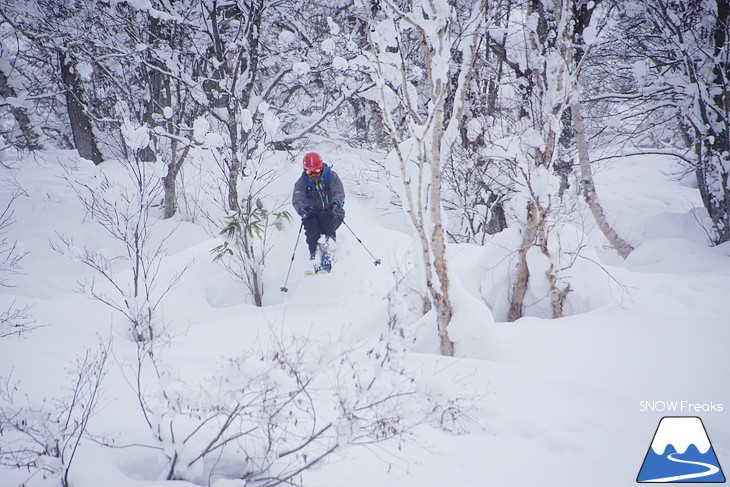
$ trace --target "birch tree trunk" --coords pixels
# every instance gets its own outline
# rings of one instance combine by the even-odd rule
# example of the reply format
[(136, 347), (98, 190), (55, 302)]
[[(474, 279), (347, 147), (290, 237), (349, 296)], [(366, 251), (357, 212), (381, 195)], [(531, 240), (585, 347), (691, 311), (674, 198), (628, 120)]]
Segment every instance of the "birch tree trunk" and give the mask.
[(449, 287), (448, 264), (446, 257), (446, 245), (442, 219), (441, 190), (442, 181), (441, 168), (441, 147), (444, 131), (444, 87), (440, 80), (436, 82), (436, 92), (440, 94), (435, 105), (433, 115), (433, 139), (431, 145), (431, 157), (430, 216), (433, 227), (431, 238), (431, 251), (433, 255), (433, 265), (440, 285), (438, 289), (431, 287), (430, 291), (437, 315), (437, 322), (440, 345), (440, 354), (447, 356), (454, 356), (454, 346), (448, 335), (447, 328), (451, 320), (453, 312), (449, 296)]
[[(513, 68), (518, 76), (526, 78), (525, 107), (521, 107), (521, 117), (528, 130), (539, 136), (542, 143), (532, 145), (520, 155), (522, 167), (518, 171), (522, 176), (522, 191), (527, 200), (522, 244), (518, 254), (507, 319), (515, 321), (524, 315), (524, 300), (532, 280), (547, 279), (553, 318), (563, 317), (563, 300), (570, 290), (569, 284), (560, 289), (559, 270), (553, 263), (561, 257), (550, 253), (548, 243), (549, 234), (548, 219), (551, 215), (552, 199), (560, 193), (560, 183), (552, 174), (557, 151), (558, 136), (569, 90), (568, 67), (572, 19), (569, 1), (549, 2), (542, 0), (534, 0), (528, 4), (528, 13), (534, 16), (537, 21), (527, 35), (526, 55), (526, 69), (518, 64)], [(531, 273), (527, 256), (532, 247), (537, 247), (550, 263), (547, 273)]]
[(510, 305), (507, 319), (512, 323), (523, 316), (524, 300), (527, 290), (530, 277), (529, 267), (527, 263), (527, 252), (535, 243), (537, 235), (538, 215), (537, 207), (533, 201), (528, 201), (526, 210), (527, 212), (527, 219), (524, 230), (522, 244), (518, 252), (518, 261), (510, 299)]
[(631, 245), (620, 237), (607, 221), (603, 208), (599, 200), (595, 187), (589, 155), (584, 122), (576, 92), (574, 99), (571, 104), (571, 111), (576, 140), (581, 176), (582, 193), (599, 228), (611, 245), (621, 257), (625, 259), (634, 249)]
[[(450, 151), (459, 134), (458, 129), (464, 113), (465, 98), (478, 39), (483, 27), (486, 5), (485, 1), (477, 0), (473, 5), (466, 25), (470, 26), (459, 40), (449, 28), (456, 18), (455, 9), (443, 0), (429, 1), (417, 0), (409, 11), (402, 10), (391, 0), (385, 0), (387, 19), (377, 23), (369, 18), (368, 36), (373, 62), (373, 77), (379, 94), (383, 123), (392, 141), (399, 162), (404, 193), (404, 208), (410, 220), (419, 244), (427, 302), (435, 310), (441, 355), (454, 355), (454, 344), (449, 337), (448, 330), (453, 314), (449, 291), (450, 287), (448, 264), (446, 256), (446, 237), (442, 216), (442, 159), (445, 152)], [(450, 63), (456, 64), (457, 81), (449, 77)], [(445, 120), (445, 104), (448, 97), (450, 101), (449, 120)], [(405, 45), (412, 38), (411, 34), (410, 30), (417, 38), (417, 46)], [(387, 34), (385, 38), (371, 35), (382, 28)], [(406, 113), (404, 124), (395, 123), (400, 113)], [(417, 55), (406, 59), (405, 52), (419, 50)], [(455, 62), (454, 51), (461, 51), (461, 62)], [(412, 61), (413, 57), (422, 59), (422, 66)], [(370, 12), (370, 6), (364, 4), (365, 12)]]

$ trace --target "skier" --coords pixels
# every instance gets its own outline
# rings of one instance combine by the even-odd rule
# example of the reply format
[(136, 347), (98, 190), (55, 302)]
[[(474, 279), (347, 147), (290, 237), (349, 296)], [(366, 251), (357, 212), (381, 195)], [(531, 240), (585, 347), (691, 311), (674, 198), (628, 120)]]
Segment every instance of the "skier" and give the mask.
[[(325, 164), (318, 153), (310, 152), (303, 157), (303, 171), (301, 177), (295, 182), (292, 198), (292, 205), (301, 217), (310, 254), (310, 260), (314, 261), (319, 249), (321, 258), (319, 263), (313, 263), (315, 273), (322, 271), (330, 272), (332, 265), (332, 249), (330, 239), (333, 243), (336, 239), (336, 231), (345, 218), (344, 205), (344, 188), (338, 175), (329, 165)], [(320, 244), (321, 235), (325, 235), (325, 242)]]

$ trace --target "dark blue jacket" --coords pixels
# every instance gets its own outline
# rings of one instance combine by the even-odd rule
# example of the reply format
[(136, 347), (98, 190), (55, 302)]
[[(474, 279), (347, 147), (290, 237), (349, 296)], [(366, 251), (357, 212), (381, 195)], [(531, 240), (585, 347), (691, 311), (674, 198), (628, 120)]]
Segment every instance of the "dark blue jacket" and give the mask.
[(303, 171), (301, 176), (295, 184), (292, 199), (292, 204), (296, 211), (301, 214), (303, 209), (309, 212), (317, 212), (326, 210), (333, 203), (339, 203), (343, 208), (345, 196), (343, 185), (337, 173), (329, 166), (325, 164), (323, 172), (315, 181), (311, 181)]

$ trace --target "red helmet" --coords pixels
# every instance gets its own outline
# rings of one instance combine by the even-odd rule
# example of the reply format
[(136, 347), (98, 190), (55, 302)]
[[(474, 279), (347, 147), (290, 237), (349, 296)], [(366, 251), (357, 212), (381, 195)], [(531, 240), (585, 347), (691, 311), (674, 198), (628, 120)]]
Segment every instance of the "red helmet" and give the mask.
[(318, 153), (310, 152), (305, 155), (303, 159), (303, 167), (304, 171), (321, 171), (323, 168), (323, 162), (321, 157)]

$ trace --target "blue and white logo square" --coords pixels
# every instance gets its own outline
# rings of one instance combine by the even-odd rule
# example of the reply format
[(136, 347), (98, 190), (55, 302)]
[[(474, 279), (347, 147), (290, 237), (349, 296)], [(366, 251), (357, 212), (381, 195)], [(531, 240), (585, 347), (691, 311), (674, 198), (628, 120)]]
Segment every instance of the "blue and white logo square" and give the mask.
[(699, 417), (664, 417), (660, 421), (637, 478), (638, 483), (659, 483), (682, 482), (709, 483), (722, 483), (726, 480), (703, 423)]

